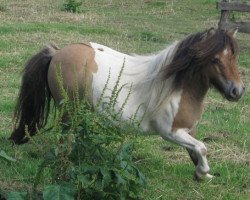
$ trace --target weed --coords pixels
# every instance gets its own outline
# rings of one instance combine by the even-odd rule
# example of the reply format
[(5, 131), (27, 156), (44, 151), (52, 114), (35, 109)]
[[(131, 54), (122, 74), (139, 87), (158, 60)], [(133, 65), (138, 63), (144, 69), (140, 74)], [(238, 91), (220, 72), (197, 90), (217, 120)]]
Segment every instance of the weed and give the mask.
[[(37, 196), (37, 187), (41, 180), (44, 169), (48, 168), (51, 172), (52, 176), (50, 185), (46, 186), (43, 191), (43, 195), (44, 199), (58, 199), (59, 196), (64, 196), (68, 199), (138, 199), (140, 195), (139, 191), (145, 184), (145, 178), (133, 162), (133, 143), (129, 142), (124, 142), (124, 135), (128, 136), (135, 137), (138, 128), (128, 122), (124, 122), (121, 118), (121, 109), (118, 114), (114, 113), (114, 108), (116, 105), (116, 100), (121, 90), (119, 86), (121, 76), (121, 72), (109, 100), (110, 101), (101, 113), (98, 108), (93, 109), (87, 98), (87, 93), (79, 104), (79, 96), (70, 100), (65, 90), (62, 85), (62, 77), (57, 77), (61, 93), (64, 97), (64, 101), (61, 102), (61, 110), (57, 115), (52, 133), (58, 136), (56, 144), (51, 146), (50, 150), (46, 154), (44, 160), (40, 166), (34, 182), (34, 189), (32, 194), (28, 193), (19, 193), (13, 192), (9, 194), (12, 195), (25, 195), (34, 198)], [(67, 114), (67, 123), (63, 120)], [(125, 100), (124, 105), (129, 97), (129, 93)], [(104, 90), (108, 89), (105, 86)]]
[(71, 0), (67, 0), (66, 3), (63, 4), (63, 6), (62, 10), (65, 11), (75, 13), (79, 13), (81, 11), (80, 8), (80, 6), (84, 3), (81, 1)]

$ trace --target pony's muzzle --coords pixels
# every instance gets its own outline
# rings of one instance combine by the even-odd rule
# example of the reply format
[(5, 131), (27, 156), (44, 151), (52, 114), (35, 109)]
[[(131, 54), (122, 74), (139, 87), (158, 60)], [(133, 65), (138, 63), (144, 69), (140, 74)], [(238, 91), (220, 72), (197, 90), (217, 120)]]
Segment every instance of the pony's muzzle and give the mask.
[(226, 97), (228, 100), (233, 101), (238, 101), (243, 95), (245, 91), (245, 87), (243, 83), (237, 84), (233, 83), (235, 82), (230, 82), (229, 85), (230, 85), (229, 88), (229, 92), (227, 96)]

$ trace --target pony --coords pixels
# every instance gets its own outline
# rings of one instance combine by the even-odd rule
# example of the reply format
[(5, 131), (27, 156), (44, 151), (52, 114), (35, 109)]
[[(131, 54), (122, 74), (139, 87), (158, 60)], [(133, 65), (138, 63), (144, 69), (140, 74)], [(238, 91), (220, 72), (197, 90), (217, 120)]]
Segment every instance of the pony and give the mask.
[[(10, 138), (15, 144), (21, 144), (28, 141), (26, 130), (32, 137), (40, 129), (46, 125), (52, 98), (58, 108), (63, 98), (57, 78), (57, 66), (60, 66), (63, 86), (72, 99), (76, 88), (81, 99), (84, 95), (84, 89), (88, 86), (88, 100), (92, 106), (96, 105), (106, 84), (108, 89), (103, 96), (110, 96), (117, 81), (117, 77), (120, 77), (119, 84), (124, 85), (117, 98), (116, 112), (120, 110), (129, 92), (130, 96), (123, 110), (122, 117), (126, 121), (137, 112), (136, 118), (142, 118), (141, 127), (144, 131), (155, 131), (164, 139), (186, 148), (195, 166), (195, 175), (196, 179), (212, 178), (206, 155), (207, 149), (204, 143), (194, 138), (196, 134), (195, 127), (201, 117), (205, 97), (209, 88), (213, 87), (229, 101), (238, 101), (244, 93), (245, 88), (237, 68), (237, 62), (239, 50), (235, 35), (238, 30), (222, 30), (212, 28), (208, 30), (189, 35), (183, 39), (175, 42), (156, 54), (142, 56), (136, 55), (128, 55), (114, 50), (106, 46), (95, 43), (77, 43), (71, 44), (61, 49), (52, 44), (46, 47), (30, 58), (24, 69), (21, 87), (14, 115), (15, 125)], [(105, 99), (100, 103), (105, 107)]]

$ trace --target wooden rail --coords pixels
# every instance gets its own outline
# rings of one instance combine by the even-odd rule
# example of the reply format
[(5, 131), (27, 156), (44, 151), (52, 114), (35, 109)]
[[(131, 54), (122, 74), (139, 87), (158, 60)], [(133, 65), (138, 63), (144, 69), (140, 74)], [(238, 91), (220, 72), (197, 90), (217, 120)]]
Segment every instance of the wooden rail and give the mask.
[(230, 13), (231, 11), (246, 12), (250, 12), (250, 5), (245, 3), (233, 2), (228, 1), (230, 0), (222, 0), (221, 2), (217, 2), (217, 9), (221, 11), (221, 17), (218, 25), (220, 29), (224, 29), (227, 30), (235, 28), (238, 28), (239, 32), (248, 33), (250, 33), (250, 23), (248, 22), (234, 22), (230, 21)]

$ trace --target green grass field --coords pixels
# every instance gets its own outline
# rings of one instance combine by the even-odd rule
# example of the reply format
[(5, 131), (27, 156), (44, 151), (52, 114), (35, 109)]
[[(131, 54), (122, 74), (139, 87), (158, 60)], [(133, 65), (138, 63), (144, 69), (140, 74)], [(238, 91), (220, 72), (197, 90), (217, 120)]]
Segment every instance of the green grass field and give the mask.
[[(30, 0), (0, 0), (0, 128), (0, 149), (15, 158), (18, 162), (10, 162), (0, 157), (0, 192), (29, 190), (38, 166), (41, 162), (41, 155), (46, 148), (38, 148), (33, 144), (27, 144), (20, 146), (14, 146), (7, 140), (12, 130), (13, 124), (12, 117), (16, 98), (18, 94), (21, 78), (21, 71), (28, 58), (50, 42), (55, 42), (61, 47), (71, 43), (91, 41), (103, 44), (123, 52), (129, 53), (144, 54), (159, 51), (175, 40), (181, 39), (191, 33), (217, 26), (220, 14), (216, 9), (215, 0), (125, 0), (84, 0), (80, 13), (74, 14), (61, 11), (63, 0), (44, 0), (40, 1)], [(216, 178), (210, 181), (197, 182), (192, 180), (194, 168), (185, 150), (180, 147), (164, 141), (158, 136), (141, 136), (137, 137), (136, 156), (140, 158), (137, 162), (138, 166), (148, 179), (148, 187), (142, 191), (144, 198), (148, 200), (162, 199), (166, 200), (171, 199), (186, 200), (190, 199), (243, 200), (250, 199), (250, 64), (250, 35), (244, 34), (237, 34), (241, 51), (239, 61), (239, 67), (247, 89), (244, 97), (237, 103), (226, 102), (217, 92), (211, 90), (206, 99), (206, 108), (198, 127), (198, 138), (205, 141), (208, 148), (208, 158), (212, 173), (217, 174)], [(250, 21), (248, 14), (235, 14), (236, 20)], [(49, 180), (49, 173), (43, 179), (40, 187), (47, 184)], [(49, 137), (49, 132), (44, 135), (35, 137), (35, 141)]]

